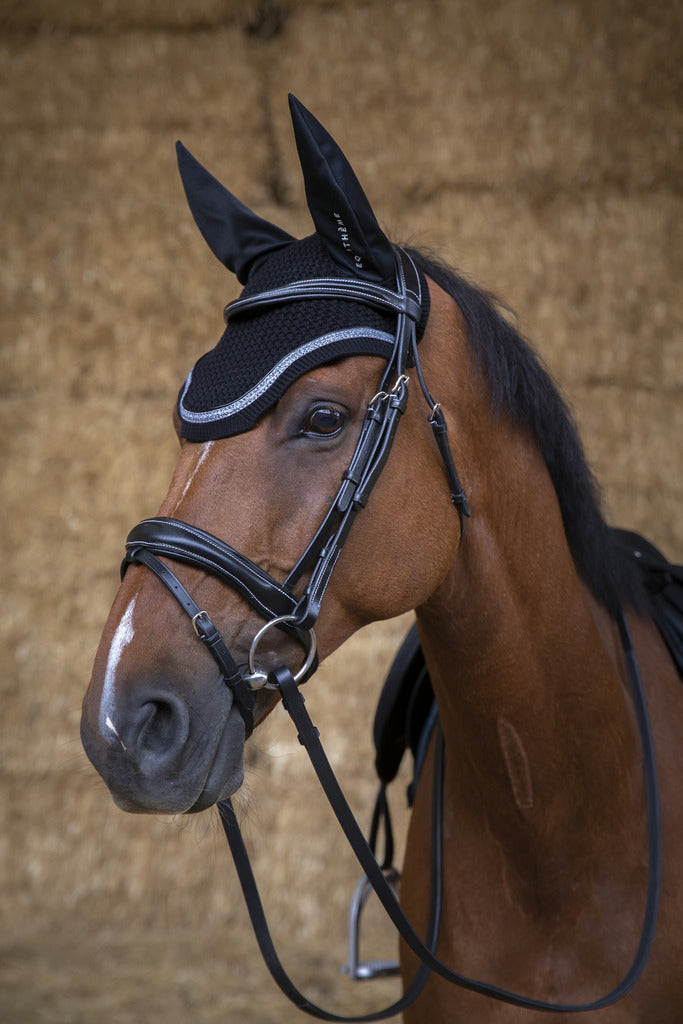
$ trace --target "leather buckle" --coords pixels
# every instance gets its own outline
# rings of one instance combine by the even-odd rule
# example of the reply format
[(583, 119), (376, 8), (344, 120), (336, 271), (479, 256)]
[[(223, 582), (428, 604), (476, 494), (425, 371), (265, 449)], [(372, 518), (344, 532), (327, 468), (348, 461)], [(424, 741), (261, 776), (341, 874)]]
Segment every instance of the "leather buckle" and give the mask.
[[(198, 638), (202, 639), (210, 632), (208, 631), (214, 627), (208, 614), (205, 610), (201, 610), (191, 618), (191, 621), (193, 629)], [(202, 629), (198, 623), (201, 619), (205, 619), (207, 628)]]

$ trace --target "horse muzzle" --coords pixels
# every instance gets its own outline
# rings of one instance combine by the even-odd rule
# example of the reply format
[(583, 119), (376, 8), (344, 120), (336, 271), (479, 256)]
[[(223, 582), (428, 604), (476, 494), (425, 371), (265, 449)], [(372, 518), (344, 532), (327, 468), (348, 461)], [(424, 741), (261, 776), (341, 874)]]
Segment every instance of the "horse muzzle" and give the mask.
[(154, 813), (182, 813), (204, 809), (221, 797), (233, 793), (241, 784), (243, 777), (244, 724), (240, 715), (233, 713), (231, 693), (218, 681), (203, 695), (201, 712), (163, 680), (137, 684), (117, 699), (116, 706), (93, 713), (86, 693), (81, 722), (81, 739), (87, 755), (107, 785), (116, 804), (126, 811)]

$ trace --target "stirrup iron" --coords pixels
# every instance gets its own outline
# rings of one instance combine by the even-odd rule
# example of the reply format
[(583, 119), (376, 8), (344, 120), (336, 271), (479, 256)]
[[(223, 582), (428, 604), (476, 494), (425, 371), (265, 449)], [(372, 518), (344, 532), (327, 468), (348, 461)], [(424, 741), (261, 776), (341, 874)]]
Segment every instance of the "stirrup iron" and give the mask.
[[(361, 915), (367, 899), (374, 889), (364, 874), (356, 886), (350, 905), (348, 923), (348, 963), (339, 969), (353, 981), (371, 980), (378, 977), (393, 976), (399, 974), (399, 962), (392, 960), (372, 960), (360, 961), (360, 931)], [(400, 881), (400, 873), (393, 867), (384, 870), (385, 877), (397, 895)]]

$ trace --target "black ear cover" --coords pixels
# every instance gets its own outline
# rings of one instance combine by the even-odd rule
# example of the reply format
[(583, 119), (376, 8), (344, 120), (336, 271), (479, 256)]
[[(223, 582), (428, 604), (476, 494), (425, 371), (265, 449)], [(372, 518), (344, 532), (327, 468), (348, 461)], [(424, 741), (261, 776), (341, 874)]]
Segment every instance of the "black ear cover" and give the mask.
[(342, 269), (356, 276), (375, 282), (395, 280), (396, 263), (393, 247), (380, 228), (369, 202), (351, 166), (336, 142), (316, 119), (295, 97), (290, 95), (289, 102), (297, 148), (304, 178), (307, 201), (316, 229), (333, 259)]
[(241, 283), (245, 284), (252, 270), (274, 252), (296, 240), (291, 235), (253, 213), (208, 172), (184, 146), (178, 141), (176, 147), (179, 169), (187, 200), (196, 223), (207, 244), (219, 260), (235, 274)]

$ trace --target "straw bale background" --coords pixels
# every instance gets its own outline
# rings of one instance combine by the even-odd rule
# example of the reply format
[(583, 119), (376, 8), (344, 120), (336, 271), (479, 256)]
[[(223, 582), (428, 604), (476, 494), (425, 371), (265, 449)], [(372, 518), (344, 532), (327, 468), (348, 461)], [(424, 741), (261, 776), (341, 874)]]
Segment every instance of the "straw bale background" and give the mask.
[[(572, 400), (613, 519), (646, 531), (673, 556), (683, 560), (680, 465), (682, 356), (680, 323), (681, 239), (681, 3), (631, 0), (297, 0), (3, 0), (0, 4), (1, 356), (3, 613), (0, 622), (1, 751), (0, 766), (0, 1020), (54, 1024), (210, 1021), (299, 1021), (265, 977), (212, 812), (191, 821), (127, 816), (116, 809), (79, 748), (79, 707), (97, 640), (116, 586), (118, 562), (127, 528), (160, 504), (176, 454), (169, 416), (176, 390), (192, 362), (218, 338), (222, 306), (236, 289), (195, 232), (175, 171), (173, 142), (179, 136), (229, 187), (260, 212), (298, 235), (309, 231), (285, 95), (291, 89), (327, 124), (351, 158), (383, 222), (396, 238), (431, 245), (508, 301)], [(343, 951), (345, 904), (356, 877), (283, 718), (276, 713), (250, 744), (248, 782), (240, 802), (275, 928), (298, 980), (343, 1009), (362, 1009), (393, 990), (354, 988), (335, 976)], [(311, 706), (361, 819), (367, 821), (372, 795), (370, 725), (374, 694), (406, 621), (367, 630), (325, 666), (311, 687)]]

